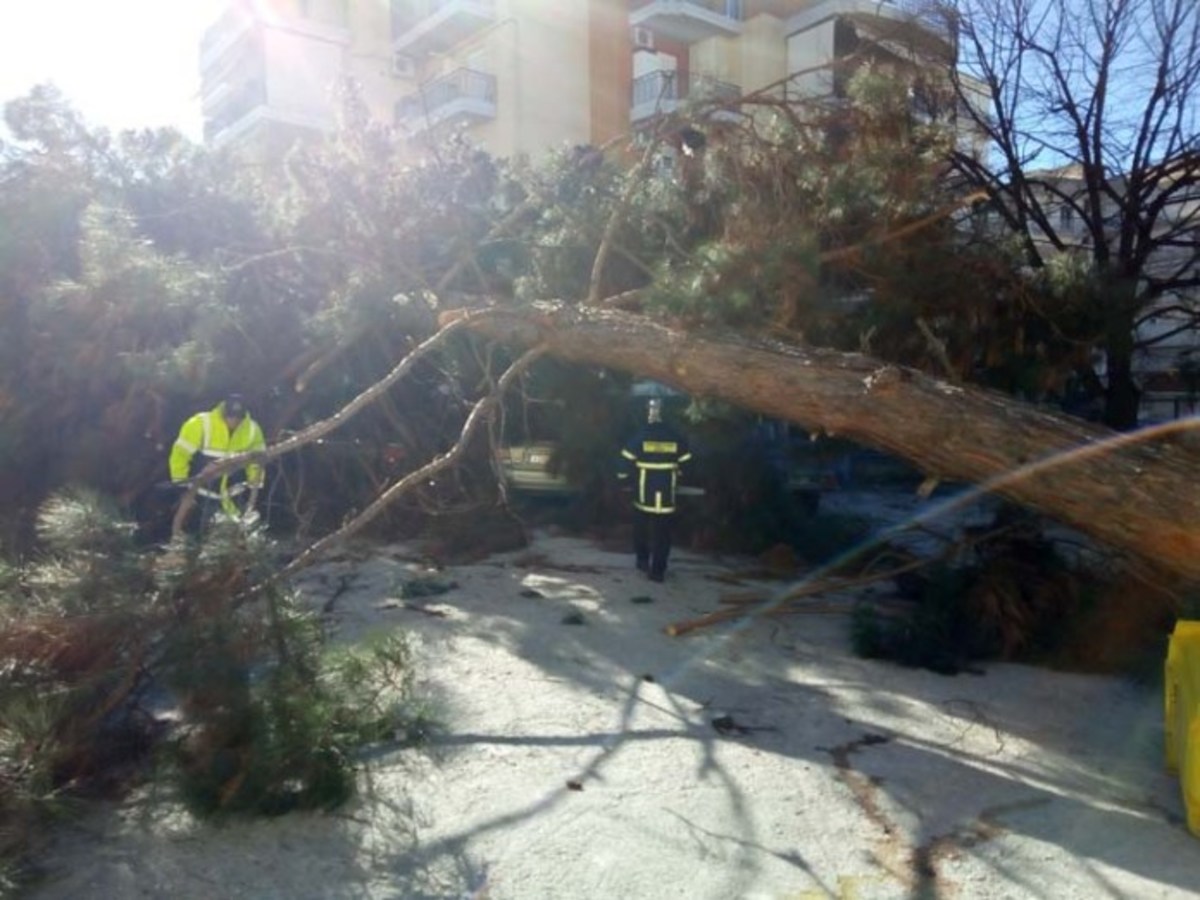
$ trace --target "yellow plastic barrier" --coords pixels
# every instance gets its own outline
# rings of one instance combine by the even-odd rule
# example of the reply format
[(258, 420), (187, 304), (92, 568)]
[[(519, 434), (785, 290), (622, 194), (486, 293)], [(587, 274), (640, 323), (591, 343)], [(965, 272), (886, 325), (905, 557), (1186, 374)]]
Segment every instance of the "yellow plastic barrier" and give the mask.
[(1181, 621), (1176, 624), (1170, 641), (1165, 665), (1164, 710), (1166, 763), (1169, 770), (1179, 774), (1189, 830), (1200, 838), (1200, 621)]

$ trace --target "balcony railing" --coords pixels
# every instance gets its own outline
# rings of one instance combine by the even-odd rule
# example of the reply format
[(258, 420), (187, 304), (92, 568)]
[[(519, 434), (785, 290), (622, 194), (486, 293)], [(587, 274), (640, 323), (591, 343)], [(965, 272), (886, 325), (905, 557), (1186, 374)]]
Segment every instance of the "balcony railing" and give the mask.
[(253, 15), (247, 10), (237, 5), (231, 5), (204, 31), (200, 44), (200, 65), (202, 70), (212, 65), (226, 50), (254, 28), (256, 23)]
[(244, 84), (229, 94), (219, 105), (211, 117), (204, 122), (204, 138), (210, 142), (222, 133), (235, 125), (255, 110), (267, 103), (267, 92), (264, 80), (255, 80)]
[(836, 17), (846, 16), (863, 23), (878, 22), (877, 37), (884, 42), (909, 40), (919, 45), (933, 38), (942, 45), (941, 53), (956, 46), (957, 36), (953, 21), (942, 12), (944, 8), (929, 0), (818, 0), (787, 20), (787, 34), (794, 34)]
[(490, 74), (466, 68), (461, 68), (425, 84), (417, 92), (398, 101), (395, 108), (396, 123), (414, 134), (449, 120), (471, 122), (492, 120), (496, 115), (496, 78)]
[(949, 43), (954, 44), (957, 40), (957, 33), (952, 20), (947, 14), (947, 4), (934, 2), (930, 0), (882, 0), (886, 5), (895, 6), (902, 16), (911, 18), (924, 28), (934, 33)]
[(658, 39), (676, 41), (689, 44), (712, 37), (733, 36), (740, 34), (742, 29), (743, 5), (742, 0), (643, 0), (634, 4), (629, 16), (631, 27), (647, 29)]
[(674, 112), (683, 101), (712, 101), (718, 103), (736, 101), (742, 94), (739, 86), (697, 73), (689, 73), (681, 78), (677, 72), (663, 70), (649, 73), (634, 79), (632, 87), (631, 121), (636, 122), (654, 115)]
[(415, 55), (446, 51), (496, 21), (496, 0), (392, 0), (392, 24), (393, 50), (404, 55)]

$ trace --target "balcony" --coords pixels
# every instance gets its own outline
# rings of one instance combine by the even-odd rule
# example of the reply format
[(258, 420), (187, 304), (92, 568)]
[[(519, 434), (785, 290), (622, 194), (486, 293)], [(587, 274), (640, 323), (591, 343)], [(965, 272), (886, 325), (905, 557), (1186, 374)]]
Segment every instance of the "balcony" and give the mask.
[(933, 0), (819, 0), (803, 11), (791, 17), (786, 24), (787, 35), (793, 35), (838, 17), (846, 17), (858, 25), (861, 36), (885, 46), (899, 49), (901, 55), (908, 56), (915, 52), (954, 53), (957, 45), (957, 34), (952, 21)]
[[(657, 115), (674, 113), (684, 102), (708, 101), (718, 103), (736, 101), (742, 94), (739, 86), (704, 75), (693, 73), (681, 78), (674, 71), (656, 71), (633, 79), (630, 123), (636, 123)], [(714, 117), (722, 118), (719, 111)]]
[(331, 3), (314, 7), (311, 14), (292, 15), (277, 11), (269, 11), (265, 4), (259, 5), (231, 0), (222, 13), (205, 31), (200, 42), (199, 68), (202, 73), (218, 67), (226, 53), (243, 43), (248, 35), (260, 35), (265, 31), (287, 32), (310, 37), (317, 40), (345, 44), (350, 44), (350, 32), (344, 8)]
[(226, 51), (254, 29), (257, 23), (253, 15), (247, 10), (237, 5), (231, 5), (204, 31), (200, 44), (200, 68), (202, 72), (211, 67)]
[(496, 115), (496, 79), (493, 75), (465, 68), (461, 68), (425, 84), (417, 92), (398, 101), (395, 108), (396, 124), (408, 130), (410, 134), (418, 134), (445, 122), (472, 123), (493, 120)]
[(413, 56), (446, 51), (485, 28), (496, 21), (495, 0), (392, 0), (392, 18), (393, 52)]
[(231, 129), (267, 103), (267, 95), (265, 82), (259, 78), (241, 85), (235, 89), (225, 91), (215, 104), (212, 114), (206, 117), (204, 124), (204, 139), (210, 142), (219, 140), (223, 133)]
[(630, 13), (630, 27), (645, 29), (658, 39), (690, 44), (709, 38), (737, 36), (742, 32), (742, 0), (642, 0)]

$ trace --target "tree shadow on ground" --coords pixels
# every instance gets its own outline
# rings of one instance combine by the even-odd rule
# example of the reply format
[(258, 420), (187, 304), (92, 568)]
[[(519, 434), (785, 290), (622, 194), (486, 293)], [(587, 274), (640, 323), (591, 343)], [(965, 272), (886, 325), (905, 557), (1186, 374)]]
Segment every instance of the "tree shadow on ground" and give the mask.
[[(402, 605), (389, 604), (406, 579), (430, 575), (399, 548), (328, 563), (302, 583), (318, 610), (339, 590), (328, 624), (342, 639), (353, 640), (372, 630), (403, 628), (422, 646), (422, 680), (442, 698), (443, 727), (424, 752), (380, 747), (368, 763), (362, 796), (338, 814), (285, 816), (277, 820), (167, 828), (113, 810), (88, 835), (100, 848), (73, 858), (70, 874), (34, 897), (61, 898), (94, 881), (118, 897), (151, 884), (173, 884), (176, 898), (218, 895), (232, 884), (249, 897), (418, 898), (492, 896), (647, 896), (645, 884), (659, 875), (691, 897), (743, 896), (778, 886), (836, 896), (864, 883), (878, 896), (946, 896), (984, 880), (1000, 891), (1060, 897), (1062, 885), (1085, 886), (1088, 896), (1128, 896), (1140, 889), (1186, 892), (1200, 881), (1200, 859), (1179, 819), (1178, 786), (1157, 768), (1157, 696), (1130, 685), (1015, 666), (988, 667), (986, 675), (951, 678), (853, 657), (844, 618), (812, 615), (749, 620), (670, 639), (662, 627), (715, 608), (725, 585), (706, 577), (722, 568), (711, 560), (680, 552), (664, 585), (652, 585), (633, 570), (631, 558), (567, 538), (539, 538), (533, 548), (433, 573), (454, 589)], [(643, 855), (617, 859), (633, 840)]]
[[(561, 540), (524, 563), (512, 556), (471, 575), (461, 598), (447, 595), (444, 603), (467, 614), (451, 622), (420, 624), (438, 649), (453, 653), (455, 641), (480, 641), (503, 649), (532, 666), (529, 673), (513, 673), (504, 691), (539, 691), (538, 680), (569, 684), (584, 700), (622, 710), (610, 729), (572, 731), (537, 719), (506, 721), (501, 710), (494, 732), (456, 721), (435, 746), (447, 763), (491, 746), (576, 753), (571, 783), (586, 788), (617, 784), (641, 763), (640, 748), (657, 744), (690, 745), (682, 754), (690, 780), (722, 786), (726, 816), (723, 828), (689, 820), (686, 810), (669, 812), (689, 830), (740, 848), (721, 890), (752, 891), (758, 857), (784, 860), (825, 891), (836, 887), (807, 860), (804, 846), (766, 843), (759, 836), (762, 805), (781, 801), (754, 795), (742, 773), (731, 769), (725, 750), (737, 742), (792, 767), (818, 770), (837, 779), (859, 812), (859, 828), (892, 836), (873, 841), (874, 866), (916, 894), (942, 891), (949, 857), (966, 855), (1012, 886), (1030, 889), (1024, 868), (988, 851), (1010, 834), (1047, 843), (1103, 895), (1101, 864), (1157, 884), (1188, 889), (1200, 880), (1200, 862), (1185, 852), (1192, 842), (1180, 824), (1170, 778), (1145, 779), (1154, 740), (1146, 716), (1157, 699), (1130, 685), (1115, 690), (1120, 707), (1099, 718), (1089, 703), (1114, 696), (1112, 680), (1065, 676), (1077, 693), (1057, 690), (1090, 706), (1061, 710), (1051, 728), (1041, 707), (1021, 713), (1021, 697), (1048, 703), (1061, 677), (1018, 666), (997, 666), (995, 677), (953, 679), (854, 658), (836, 623), (812, 617), (756, 621), (677, 640), (660, 635), (664, 625), (714, 607), (720, 584), (699, 577), (710, 564), (681, 553), (668, 584), (653, 587), (632, 572), (628, 556), (588, 551), (576, 559)], [(443, 852), (463, 854), (482, 836), (555, 814), (576, 792), (567, 782), (550, 782), (527, 801), (484, 815), (421, 846), (421, 861)], [(1141, 853), (1148, 829), (1168, 852)], [(1003, 697), (1003, 678), (1023, 684), (1016, 697)], [(855, 764), (878, 757), (890, 761), (877, 771)], [(713, 723), (728, 716), (736, 730), (723, 733)], [(649, 709), (654, 726), (640, 722)], [(566, 624), (572, 613), (584, 624)]]

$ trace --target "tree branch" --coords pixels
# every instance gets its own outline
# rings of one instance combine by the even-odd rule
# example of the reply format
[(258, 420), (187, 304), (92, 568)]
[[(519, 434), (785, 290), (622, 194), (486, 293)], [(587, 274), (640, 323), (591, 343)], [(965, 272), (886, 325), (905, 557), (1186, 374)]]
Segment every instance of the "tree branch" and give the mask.
[(478, 319), (492, 316), (495, 312), (488, 310), (476, 310), (452, 319), (407, 355), (385, 376), (363, 391), (334, 414), (306, 428), (289, 438), (261, 451), (244, 453), (208, 464), (191, 482), (189, 489), (181, 500), (175, 523), (176, 532), (180, 529), (200, 487), (223, 475), (252, 463), (263, 464), (300, 448), (338, 429), (364, 408), (374, 402), (395, 383), (412, 369), (418, 361), (445, 343), (450, 335), (471, 325)]
[(526, 352), (506, 370), (493, 390), (476, 402), (463, 426), (457, 441), (451, 449), (435, 457), (423, 466), (407, 474), (376, 497), (368, 507), (336, 531), (322, 538), (307, 548), (273, 576), (278, 579), (289, 577), (313, 562), (332, 546), (349, 538), (378, 516), (389, 504), (431, 476), (457, 462), (465, 452), (480, 423), (488, 417), (513, 381), (544, 353), (544, 348), (535, 348)]

